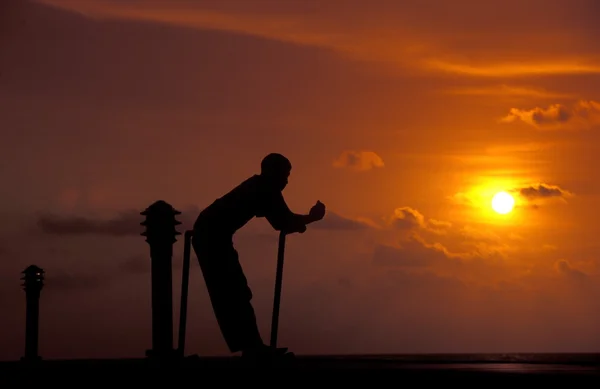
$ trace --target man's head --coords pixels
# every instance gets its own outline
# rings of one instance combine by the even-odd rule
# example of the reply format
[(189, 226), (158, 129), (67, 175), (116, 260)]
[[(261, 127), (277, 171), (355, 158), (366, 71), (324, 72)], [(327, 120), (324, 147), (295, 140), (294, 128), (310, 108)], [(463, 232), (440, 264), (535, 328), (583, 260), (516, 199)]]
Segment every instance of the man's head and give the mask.
[(290, 161), (282, 155), (277, 153), (272, 153), (263, 158), (261, 165), (261, 176), (262, 176), (274, 184), (279, 190), (283, 190), (287, 185), (292, 166)]

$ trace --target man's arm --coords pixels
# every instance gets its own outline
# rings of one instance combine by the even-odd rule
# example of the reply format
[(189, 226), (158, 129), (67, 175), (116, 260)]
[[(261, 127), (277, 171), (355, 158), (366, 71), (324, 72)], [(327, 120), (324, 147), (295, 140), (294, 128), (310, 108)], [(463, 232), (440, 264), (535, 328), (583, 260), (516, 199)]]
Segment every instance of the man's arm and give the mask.
[(308, 215), (295, 214), (290, 210), (285, 201), (280, 191), (265, 205), (265, 217), (274, 229), (278, 231), (284, 231), (287, 233), (291, 233), (298, 232), (302, 233), (306, 231), (306, 225), (317, 220)]
[(308, 214), (305, 215), (292, 213), (292, 222), (287, 229), (283, 229), (288, 233), (292, 233), (296, 232), (303, 233), (306, 231), (306, 226), (311, 223), (312, 223), (318, 220), (314, 218)]

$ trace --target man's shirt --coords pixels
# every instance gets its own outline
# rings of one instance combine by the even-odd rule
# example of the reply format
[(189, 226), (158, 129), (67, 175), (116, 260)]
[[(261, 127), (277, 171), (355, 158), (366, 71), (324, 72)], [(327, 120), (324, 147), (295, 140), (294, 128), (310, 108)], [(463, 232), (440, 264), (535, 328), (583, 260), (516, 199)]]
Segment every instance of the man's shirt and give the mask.
[(295, 230), (302, 221), (288, 208), (281, 191), (272, 185), (259, 175), (254, 175), (214, 202), (199, 214), (194, 227), (196, 229), (207, 230), (215, 233), (232, 235), (239, 229), (249, 222), (254, 217), (265, 217), (275, 230)]

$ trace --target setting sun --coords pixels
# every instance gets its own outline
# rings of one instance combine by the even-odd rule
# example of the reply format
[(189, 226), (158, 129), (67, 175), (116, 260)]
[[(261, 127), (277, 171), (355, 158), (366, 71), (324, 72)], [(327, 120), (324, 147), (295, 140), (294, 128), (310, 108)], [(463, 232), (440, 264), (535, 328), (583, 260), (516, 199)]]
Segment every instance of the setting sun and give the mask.
[(511, 195), (506, 192), (499, 192), (494, 195), (492, 202), (492, 206), (493, 210), (500, 214), (506, 214), (510, 212), (513, 208), (515, 203), (514, 199)]

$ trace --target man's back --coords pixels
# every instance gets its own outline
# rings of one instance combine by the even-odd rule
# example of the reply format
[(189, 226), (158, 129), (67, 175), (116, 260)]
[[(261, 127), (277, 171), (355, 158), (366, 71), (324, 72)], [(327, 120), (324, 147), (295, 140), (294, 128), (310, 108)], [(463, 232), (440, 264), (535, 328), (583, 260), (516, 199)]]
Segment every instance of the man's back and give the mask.
[(287, 210), (281, 192), (274, 187), (270, 185), (260, 175), (254, 175), (246, 180), (203, 210), (196, 221), (195, 228), (208, 229), (216, 233), (233, 234), (242, 227), (255, 216), (261, 217), (266, 216), (270, 209), (281, 209), (282, 202)]

